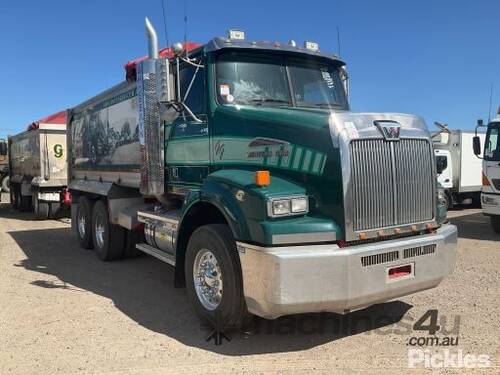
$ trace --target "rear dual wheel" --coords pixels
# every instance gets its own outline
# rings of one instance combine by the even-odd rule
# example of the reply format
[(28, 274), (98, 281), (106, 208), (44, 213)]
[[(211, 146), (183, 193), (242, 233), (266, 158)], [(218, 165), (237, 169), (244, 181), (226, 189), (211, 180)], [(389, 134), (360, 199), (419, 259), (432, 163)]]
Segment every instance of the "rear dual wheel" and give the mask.
[(76, 220), (76, 231), (77, 237), (81, 247), (85, 249), (93, 249), (92, 228), (92, 210), (93, 206), (91, 201), (85, 197), (81, 197), (78, 202)]
[(124, 251), (126, 235), (125, 229), (117, 225), (110, 223), (108, 212), (105, 202), (99, 200), (94, 205), (92, 217), (92, 228), (94, 249), (96, 254), (101, 260), (108, 261), (122, 258)]
[(44, 220), (48, 218), (49, 216), (50, 209), (49, 207), (49, 203), (44, 201), (40, 201), (38, 198), (38, 194), (36, 192), (33, 196), (33, 206), (35, 215), (38, 220)]
[(144, 235), (142, 230), (127, 230), (117, 225), (110, 223), (109, 219), (109, 215), (105, 201), (100, 200), (94, 203), (86, 197), (80, 197), (78, 204), (76, 219), (76, 232), (81, 247), (88, 249), (94, 248), (97, 256), (101, 259), (107, 261), (122, 258), (127, 258), (136, 257), (142, 253), (134, 247), (138, 242), (144, 242)]

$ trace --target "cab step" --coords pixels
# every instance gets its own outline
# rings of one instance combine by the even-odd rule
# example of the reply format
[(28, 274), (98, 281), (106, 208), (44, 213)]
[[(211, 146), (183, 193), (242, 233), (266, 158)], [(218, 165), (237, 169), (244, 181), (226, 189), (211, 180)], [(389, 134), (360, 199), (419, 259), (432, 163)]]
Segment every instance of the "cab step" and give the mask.
[(169, 254), (150, 245), (146, 243), (138, 243), (140, 244), (136, 244), (136, 248), (141, 251), (150, 255), (160, 260), (173, 266), (175, 266), (175, 256), (171, 254)]

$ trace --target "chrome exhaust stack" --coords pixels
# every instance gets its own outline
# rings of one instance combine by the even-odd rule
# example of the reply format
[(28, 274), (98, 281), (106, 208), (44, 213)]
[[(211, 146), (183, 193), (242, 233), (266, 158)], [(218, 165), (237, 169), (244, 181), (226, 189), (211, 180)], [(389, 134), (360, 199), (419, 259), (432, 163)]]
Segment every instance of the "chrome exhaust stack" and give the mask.
[(158, 47), (158, 39), (156, 31), (151, 23), (147, 17), (145, 18), (146, 34), (146, 35), (148, 39), (148, 51), (149, 59), (158, 59), (159, 54), (158, 53), (159, 48)]

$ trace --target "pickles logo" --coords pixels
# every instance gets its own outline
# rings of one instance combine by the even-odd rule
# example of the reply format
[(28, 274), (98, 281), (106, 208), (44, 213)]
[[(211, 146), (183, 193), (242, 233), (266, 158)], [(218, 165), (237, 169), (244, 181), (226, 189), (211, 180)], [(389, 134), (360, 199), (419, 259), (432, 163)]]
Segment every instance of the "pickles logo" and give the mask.
[(63, 155), (63, 149), (62, 145), (58, 144), (56, 144), (53, 149), (55, 154), (55, 157), (58, 158), (62, 157)]

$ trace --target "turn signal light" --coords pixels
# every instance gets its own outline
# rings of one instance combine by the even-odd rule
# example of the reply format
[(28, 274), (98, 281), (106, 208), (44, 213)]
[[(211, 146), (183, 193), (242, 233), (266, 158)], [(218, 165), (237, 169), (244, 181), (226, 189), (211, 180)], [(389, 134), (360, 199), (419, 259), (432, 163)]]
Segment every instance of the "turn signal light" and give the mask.
[(368, 237), (367, 236), (365, 232), (361, 232), (360, 234), (359, 232), (359, 238), (360, 240), (364, 240)]
[(488, 179), (485, 175), (483, 171), (482, 176), (482, 185), (485, 186), (489, 186), (491, 185)]
[(256, 171), (255, 176), (255, 184), (259, 186), (266, 186), (270, 185), (270, 172), (268, 171)]

